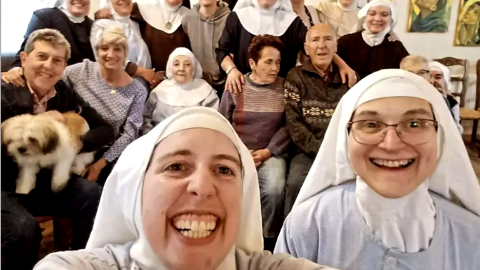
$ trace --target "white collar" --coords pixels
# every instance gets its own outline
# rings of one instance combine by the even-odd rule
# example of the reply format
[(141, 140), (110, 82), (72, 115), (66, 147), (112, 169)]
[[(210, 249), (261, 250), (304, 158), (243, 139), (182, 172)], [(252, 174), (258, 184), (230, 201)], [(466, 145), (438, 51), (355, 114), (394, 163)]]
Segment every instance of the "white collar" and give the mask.
[(298, 15), (293, 10), (290, 0), (278, 0), (275, 5), (268, 9), (264, 9), (260, 7), (257, 0), (239, 0), (235, 6), (234, 11), (237, 15), (242, 26), (250, 33), (254, 35), (262, 35), (267, 34), (275, 36), (280, 36), (284, 34)]
[(138, 7), (141, 14), (144, 20), (150, 25), (158, 30), (162, 31), (168, 34), (172, 34), (174, 32), (180, 27), (182, 21), (183, 15), (189, 10), (181, 5), (174, 7), (170, 6), (165, 0), (143, 0), (137, 2)]
[(76, 23), (81, 23), (84, 21), (86, 16), (75, 16), (70, 13), (67, 8), (67, 4), (66, 0), (57, 0), (54, 5), (54, 7), (55, 7), (62, 11), (68, 18), (71, 22)]
[(433, 86), (420, 76), (404, 70), (394, 69), (385, 69), (376, 72), (363, 79), (345, 94), (339, 103), (331, 120), (322, 144), (297, 198), (292, 211), (312, 197), (324, 191), (329, 187), (342, 184), (356, 179), (356, 175), (351, 166), (348, 154), (348, 137), (347, 126), (356, 108), (362, 104), (371, 100), (387, 97), (403, 96), (420, 98), (429, 102), (432, 106), (438, 125), (437, 137), (438, 141), (438, 156), (436, 168), (428, 180), (428, 189), (455, 203), (476, 215), (480, 217), (480, 187), (461, 137), (457, 130), (456, 125), (443, 98)]

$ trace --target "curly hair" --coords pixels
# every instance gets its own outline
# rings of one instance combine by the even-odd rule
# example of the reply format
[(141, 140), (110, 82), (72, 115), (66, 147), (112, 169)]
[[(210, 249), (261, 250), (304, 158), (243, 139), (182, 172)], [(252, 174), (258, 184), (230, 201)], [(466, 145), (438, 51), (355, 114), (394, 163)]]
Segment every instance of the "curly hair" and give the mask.
[(253, 38), (249, 46), (248, 51), (248, 59), (252, 59), (256, 64), (260, 58), (261, 51), (266, 47), (272, 47), (276, 49), (281, 52), (284, 46), (282, 42), (278, 37), (270, 35), (258, 35)]

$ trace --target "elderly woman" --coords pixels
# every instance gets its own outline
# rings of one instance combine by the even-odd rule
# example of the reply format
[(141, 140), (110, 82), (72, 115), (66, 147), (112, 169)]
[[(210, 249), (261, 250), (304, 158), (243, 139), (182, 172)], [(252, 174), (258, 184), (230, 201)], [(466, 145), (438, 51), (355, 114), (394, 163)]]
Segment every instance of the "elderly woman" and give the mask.
[(283, 200), (286, 177), (286, 162), (284, 157), (290, 142), (290, 137), (286, 128), (284, 115), (285, 109), (283, 78), (277, 76), (280, 69), (281, 53), (283, 45), (279, 38), (272, 35), (254, 36), (248, 52), (252, 72), (245, 75), (244, 92), (234, 94), (230, 92), (226, 92), (222, 99), (219, 111), (231, 122), (242, 141), (251, 152), (257, 167), (262, 205), (263, 229), (265, 240), (265, 246), (266, 250), (272, 250), (279, 233), (283, 219)]
[(103, 184), (118, 157), (129, 144), (138, 137), (138, 131), (142, 124), (142, 113), (147, 94), (143, 86), (137, 81), (132, 79), (124, 70), (124, 64), (127, 58), (128, 46), (128, 40), (121, 28), (110, 27), (100, 34), (94, 47), (98, 54), (98, 63), (87, 59), (80, 63), (68, 67), (64, 72), (63, 80), (67, 83), (105, 119), (114, 129), (115, 141), (109, 148), (97, 153), (97, 161), (88, 168), (87, 178)]
[(400, 41), (389, 42), (388, 38), (397, 20), (397, 13), (394, 4), (388, 0), (373, 0), (358, 12), (359, 21), (358, 25), (362, 28), (358, 32), (346, 35), (342, 37), (338, 40), (338, 45), (337, 52), (340, 57), (363, 78), (374, 72), (382, 69), (395, 68), (399, 68), (401, 60), (409, 54), (403, 45)]
[(197, 106), (211, 107), (218, 110), (219, 104), (219, 99), (215, 91), (207, 82), (202, 79), (202, 69), (199, 63), (191, 51), (186, 48), (177, 48), (169, 57), (167, 68), (167, 78), (151, 92), (143, 113), (144, 120), (140, 133), (143, 135), (147, 133), (160, 122), (179, 111), (185, 108)]
[(48, 28), (58, 30), (67, 40), (71, 47), (71, 57), (66, 64), (70, 65), (75, 64), (83, 61), (84, 59), (95, 60), (94, 54), (91, 47), (89, 38), (92, 25), (92, 20), (87, 17), (90, 9), (90, 0), (59, 0), (54, 4), (54, 8), (47, 8), (38, 10), (34, 12), (25, 34), (25, 39), (21, 46), (10, 71), (2, 73), (1, 77), (3, 81), (14, 84), (18, 86), (25, 86), (25, 82), (22, 76), (20, 53), (24, 51), (27, 40), (31, 33), (39, 29)]
[[(109, 27), (114, 26), (121, 28), (127, 37), (129, 50), (128, 51), (127, 64), (129, 75), (134, 76), (144, 84), (154, 85), (154, 70), (148, 70), (152, 68), (150, 53), (147, 46), (142, 38), (138, 24), (130, 19), (130, 15), (133, 7), (132, 0), (102, 0), (99, 7), (109, 9), (113, 16), (109, 19), (104, 19), (96, 20), (93, 24), (90, 37), (92, 46), (104, 30)], [(97, 58), (98, 56), (95, 50), (94, 51)]]
[[(235, 92), (241, 91), (245, 82), (243, 75), (251, 71), (248, 56), (248, 48), (254, 36), (267, 34), (279, 37), (284, 45), (284, 47), (281, 53), (282, 58), (281, 68), (279, 72), (279, 77), (285, 77), (290, 69), (296, 66), (298, 52), (304, 50), (304, 44), (307, 31), (307, 28), (293, 10), (290, 0), (239, 0), (233, 11), (228, 18), (216, 51), (218, 63), (227, 74), (226, 86), (225, 89)], [(343, 81), (345, 82), (345, 75), (348, 74), (349, 82), (352, 86), (356, 81), (356, 77), (355, 72), (348, 67), (345, 62), (337, 57), (333, 60), (341, 68)]]
[(443, 99), (426, 80), (408, 71), (391, 69), (377, 72), (364, 79), (347, 93), (338, 106), (333, 117), (323, 143), (290, 215), (286, 220), (276, 250), (342, 269), (480, 269), (480, 258), (477, 254), (480, 247), (480, 187), (470, 162), (461, 137)]
[(186, 109), (168, 118), (148, 134), (133, 143), (120, 158), (104, 188), (93, 230), (86, 250), (50, 254), (36, 265), (35, 270), (60, 269), (95, 269), (102, 270), (125, 269), (165, 269), (188, 270), (193, 268), (206, 270), (223, 269), (252, 270), (274, 269), (281, 270), (328, 269), (302, 259), (296, 259), (284, 254), (272, 255), (268, 252), (261, 252), (262, 246), (260, 204), (260, 199), (254, 163), (249, 152), (226, 119), (212, 108), (196, 107)]

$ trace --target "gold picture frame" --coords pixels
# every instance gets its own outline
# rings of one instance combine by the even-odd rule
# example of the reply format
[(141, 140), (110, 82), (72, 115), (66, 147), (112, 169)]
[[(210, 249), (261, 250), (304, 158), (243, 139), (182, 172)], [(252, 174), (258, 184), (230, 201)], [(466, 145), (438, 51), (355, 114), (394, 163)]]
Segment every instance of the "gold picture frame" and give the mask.
[(453, 0), (439, 0), (435, 6), (428, 6), (433, 2), (425, 0), (410, 0), (408, 15), (407, 28), (407, 32), (416, 33), (444, 33), (448, 32), (448, 26), (450, 21), (452, 8)]
[(480, 46), (480, 0), (460, 0), (459, 7), (458, 16), (456, 25), (455, 32), (454, 46), (477, 47)]

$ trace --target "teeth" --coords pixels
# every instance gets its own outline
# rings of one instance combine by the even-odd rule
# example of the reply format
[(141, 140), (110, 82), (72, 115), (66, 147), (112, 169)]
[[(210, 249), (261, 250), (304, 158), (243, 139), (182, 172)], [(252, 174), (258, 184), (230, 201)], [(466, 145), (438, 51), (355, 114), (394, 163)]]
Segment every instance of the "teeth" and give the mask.
[(414, 159), (398, 160), (389, 160), (373, 159), (372, 162), (378, 165), (383, 166), (395, 168), (396, 167), (404, 166), (414, 161), (412, 160)]
[(185, 237), (194, 239), (199, 238), (203, 238), (207, 237), (215, 230), (216, 226), (217, 217), (212, 215), (205, 215), (185, 214), (175, 219), (177, 219), (174, 223), (175, 228), (179, 230)]

